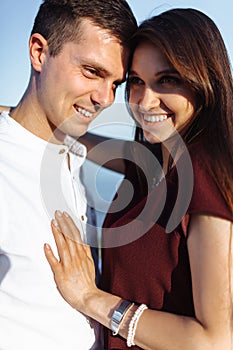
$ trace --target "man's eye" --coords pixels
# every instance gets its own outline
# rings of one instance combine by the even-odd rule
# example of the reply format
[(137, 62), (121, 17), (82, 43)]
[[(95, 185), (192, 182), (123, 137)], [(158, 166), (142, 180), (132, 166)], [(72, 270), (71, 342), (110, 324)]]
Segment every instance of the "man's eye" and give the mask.
[(97, 74), (97, 73), (96, 69), (95, 69), (91, 67), (84, 67), (84, 71), (87, 76), (90, 77), (88, 76), (92, 77), (90, 76), (96, 76)]

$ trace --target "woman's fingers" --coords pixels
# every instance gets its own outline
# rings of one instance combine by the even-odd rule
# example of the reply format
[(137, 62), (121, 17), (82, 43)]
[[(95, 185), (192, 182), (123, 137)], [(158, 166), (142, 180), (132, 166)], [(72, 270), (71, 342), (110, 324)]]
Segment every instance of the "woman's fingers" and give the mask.
[(51, 267), (52, 266), (53, 266), (57, 264), (58, 262), (57, 258), (55, 257), (51, 248), (49, 244), (45, 243), (44, 245), (44, 249), (46, 257)]
[(43, 245), (46, 257), (54, 274), (54, 279), (61, 294), (68, 303), (73, 307), (81, 311), (85, 309), (86, 296), (96, 291), (95, 278), (95, 272), (94, 263), (90, 251), (90, 247), (82, 243), (80, 233), (71, 217), (67, 214), (56, 212), (55, 216), (56, 220), (52, 222), (52, 229), (57, 248), (58, 253), (60, 260), (56, 258), (51, 248), (48, 244)]
[(55, 276), (56, 273), (59, 268), (59, 262), (55, 256), (49, 244), (45, 243), (44, 246), (44, 250), (46, 258)]
[(82, 242), (81, 236), (79, 231), (77, 227), (71, 217), (66, 213), (61, 213), (60, 211), (56, 211), (55, 216), (56, 220), (52, 221), (52, 227), (54, 236), (58, 251), (59, 256), (61, 261), (66, 265), (70, 264), (72, 259), (74, 263), (79, 265), (87, 263), (86, 258), (90, 259), (89, 260), (88, 264), (93, 261), (91, 252), (90, 247)]
[(52, 220), (51, 225), (52, 231), (56, 245), (58, 254), (60, 259), (60, 262), (64, 263), (69, 263), (70, 261), (71, 256), (69, 246), (65, 237), (61, 231), (58, 224), (55, 220)]
[(83, 244), (80, 233), (77, 227), (71, 217), (66, 213), (62, 213), (58, 211), (55, 213), (55, 217), (60, 229), (62, 232), (66, 241), (67, 247), (68, 245), (70, 255), (73, 259), (77, 260), (78, 259), (82, 259), (83, 257), (84, 251), (86, 255), (89, 248), (89, 247)]
[(71, 218), (67, 212), (61, 213), (60, 211), (56, 211), (55, 216), (56, 220), (58, 223), (61, 230), (65, 236), (70, 238), (79, 243), (82, 243), (82, 239), (79, 231), (72, 218)]

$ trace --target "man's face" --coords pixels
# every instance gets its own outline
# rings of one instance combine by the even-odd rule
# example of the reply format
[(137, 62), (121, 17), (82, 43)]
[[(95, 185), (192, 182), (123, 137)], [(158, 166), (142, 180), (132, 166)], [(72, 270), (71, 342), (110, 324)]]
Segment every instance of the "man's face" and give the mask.
[[(56, 57), (52, 57), (47, 53), (39, 74), (37, 84), (37, 94), (40, 108), (44, 118), (51, 130), (58, 128), (63, 132), (77, 137), (83, 135), (86, 131), (91, 121), (105, 108), (109, 106), (113, 103), (117, 86), (124, 80), (127, 68), (128, 53), (114, 36), (110, 35), (108, 31), (94, 25), (88, 20), (84, 20), (81, 24), (81, 37), (78, 42), (69, 42), (64, 45), (61, 52)], [(41, 137), (48, 139), (51, 135), (41, 135)], [(47, 127), (45, 133), (49, 133)]]

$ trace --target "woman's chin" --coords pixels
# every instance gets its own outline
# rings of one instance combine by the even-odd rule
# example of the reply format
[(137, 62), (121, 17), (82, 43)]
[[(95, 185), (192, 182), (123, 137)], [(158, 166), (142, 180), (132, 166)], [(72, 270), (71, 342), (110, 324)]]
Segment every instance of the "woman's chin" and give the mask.
[(147, 131), (143, 130), (144, 138), (150, 143), (160, 143), (163, 141), (155, 135), (154, 135), (151, 133)]

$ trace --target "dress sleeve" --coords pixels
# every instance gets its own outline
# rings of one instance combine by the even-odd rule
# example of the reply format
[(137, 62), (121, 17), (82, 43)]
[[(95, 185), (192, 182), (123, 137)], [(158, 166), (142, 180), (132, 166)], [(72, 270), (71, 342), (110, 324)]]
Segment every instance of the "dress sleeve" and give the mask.
[(193, 192), (190, 204), (187, 213), (182, 221), (182, 227), (186, 236), (188, 227), (190, 215), (195, 214), (201, 214), (213, 216), (228, 220), (233, 222), (233, 215), (226, 202), (219, 190), (217, 184), (209, 173), (206, 165), (203, 159), (193, 155), (192, 160), (194, 176), (194, 183)]

